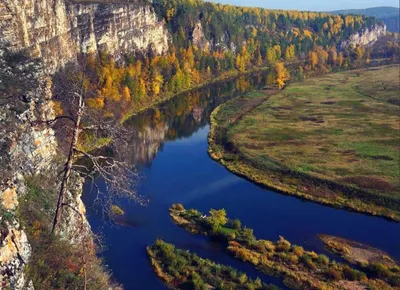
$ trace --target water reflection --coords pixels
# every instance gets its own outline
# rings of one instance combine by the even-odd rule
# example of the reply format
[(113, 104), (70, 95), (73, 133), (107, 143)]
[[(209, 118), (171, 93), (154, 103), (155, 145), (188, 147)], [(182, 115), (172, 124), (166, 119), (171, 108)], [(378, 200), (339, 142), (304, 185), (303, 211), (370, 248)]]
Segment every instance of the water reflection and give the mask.
[(140, 172), (145, 177), (139, 185), (139, 193), (152, 201), (147, 207), (141, 207), (124, 199), (117, 201), (126, 213), (119, 226), (112, 225), (105, 222), (100, 212), (93, 207), (94, 199), (90, 192), (89, 184), (85, 187), (84, 202), (87, 207), (87, 214), (92, 229), (103, 236), (107, 250), (101, 255), (117, 280), (127, 289), (165, 289), (164, 284), (156, 277), (146, 255), (145, 248), (159, 237), (181, 248), (192, 251), (205, 258), (209, 258), (219, 263), (229, 265), (244, 271), (252, 278), (259, 276), (266, 282), (276, 284), (284, 288), (280, 279), (263, 275), (251, 266), (231, 257), (212, 241), (205, 237), (195, 236), (176, 226), (168, 216), (168, 208), (173, 203), (182, 203), (188, 208), (196, 208), (205, 213), (211, 208), (225, 208), (230, 216), (242, 220), (242, 224), (254, 229), (256, 236), (263, 239), (276, 240), (281, 235), (294, 243), (302, 246), (309, 250), (325, 253), (332, 258), (331, 254), (325, 251), (317, 235), (322, 233), (339, 236), (371, 245), (386, 251), (395, 258), (400, 259), (400, 225), (383, 219), (332, 208), (294, 198), (263, 189), (232, 174), (219, 164), (210, 159), (207, 153), (208, 144), (207, 140), (209, 115), (216, 106), (234, 97), (256, 88), (268, 85), (267, 79), (275, 78), (266, 72), (214, 85), (183, 95), (137, 116), (126, 123), (126, 127), (130, 130), (128, 146), (117, 150), (124, 160), (138, 163)]
[(162, 148), (163, 143), (167, 141), (171, 141), (190, 136), (199, 129), (207, 125), (209, 117), (214, 108), (230, 99), (255, 89), (259, 89), (274, 82), (274, 75), (267, 71), (252, 74), (249, 76), (241, 76), (232, 80), (214, 84), (207, 87), (183, 94), (152, 109), (146, 111), (134, 117), (127, 122), (124, 126), (131, 127), (136, 127), (135, 135), (131, 137), (130, 146), (124, 152), (124, 160), (130, 160), (135, 164), (150, 166), (153, 159)]

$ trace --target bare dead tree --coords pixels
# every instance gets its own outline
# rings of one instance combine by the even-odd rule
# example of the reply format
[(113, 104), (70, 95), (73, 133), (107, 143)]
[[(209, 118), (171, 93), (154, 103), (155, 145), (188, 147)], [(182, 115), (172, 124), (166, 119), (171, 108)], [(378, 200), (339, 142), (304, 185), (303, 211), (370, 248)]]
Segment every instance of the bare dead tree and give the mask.
[[(112, 118), (105, 117), (103, 113), (86, 105), (87, 100), (95, 95), (95, 93), (88, 84), (84, 63), (79, 65), (68, 67), (65, 71), (61, 73), (54, 78), (54, 97), (63, 103), (64, 115), (59, 116), (52, 120), (44, 121), (45, 124), (56, 127), (57, 131), (65, 131), (62, 135), (64, 139), (70, 140), (68, 147), (66, 148), (67, 154), (67, 158), (63, 172), (53, 224), (52, 231), (55, 234), (62, 218), (63, 208), (68, 204), (64, 201), (70, 184), (71, 173), (75, 171), (85, 178), (92, 180), (97, 196), (102, 201), (104, 209), (109, 209), (115, 197), (127, 197), (144, 205), (145, 201), (138, 196), (135, 186), (137, 181), (137, 174), (133, 166), (123, 161), (119, 160), (111, 154), (98, 154), (91, 152), (87, 152), (80, 146), (81, 138), (84, 133), (90, 132), (91, 136), (106, 137), (112, 139), (113, 147), (117, 148), (119, 144), (126, 142), (126, 134), (125, 129)], [(96, 182), (99, 178), (105, 182), (105, 192), (102, 192)]]

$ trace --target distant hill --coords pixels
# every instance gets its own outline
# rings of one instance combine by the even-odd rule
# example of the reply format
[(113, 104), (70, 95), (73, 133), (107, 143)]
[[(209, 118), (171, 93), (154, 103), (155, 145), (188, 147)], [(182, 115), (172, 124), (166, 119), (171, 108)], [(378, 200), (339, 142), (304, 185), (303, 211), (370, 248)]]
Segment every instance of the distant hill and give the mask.
[(400, 28), (399, 26), (400, 20), (399, 8), (393, 7), (371, 7), (373, 8), (361, 9), (356, 9), (342, 10), (332, 11), (329, 13), (338, 14), (362, 14), (368, 16), (373, 16), (383, 21), (387, 25), (387, 29), (392, 32), (399, 32)]

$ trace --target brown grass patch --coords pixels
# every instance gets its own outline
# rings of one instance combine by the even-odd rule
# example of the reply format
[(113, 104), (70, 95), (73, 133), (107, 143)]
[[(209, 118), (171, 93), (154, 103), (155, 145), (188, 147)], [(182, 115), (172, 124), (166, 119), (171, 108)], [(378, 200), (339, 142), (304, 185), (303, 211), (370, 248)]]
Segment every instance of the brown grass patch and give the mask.
[(333, 101), (323, 101), (325, 102), (321, 102), (321, 104), (326, 105), (332, 105), (337, 103)]
[(343, 182), (351, 184), (354, 184), (362, 188), (370, 189), (375, 190), (394, 190), (395, 188), (392, 184), (383, 179), (378, 177), (366, 176), (348, 176), (350, 177), (346, 177), (339, 179), (342, 183)]

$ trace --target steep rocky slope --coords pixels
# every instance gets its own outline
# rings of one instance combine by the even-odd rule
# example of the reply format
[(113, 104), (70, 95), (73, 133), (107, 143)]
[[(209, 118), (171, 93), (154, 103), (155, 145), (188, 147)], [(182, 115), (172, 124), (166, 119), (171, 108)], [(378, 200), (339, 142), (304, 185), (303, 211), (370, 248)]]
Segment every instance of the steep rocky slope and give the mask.
[(139, 51), (145, 53), (161, 54), (167, 51), (169, 38), (168, 32), (163, 23), (159, 21), (151, 6), (143, 4), (139, 1), (127, 4), (104, 4), (92, 2), (69, 2), (62, 0), (46, 0), (42, 1), (30, 0), (1, 0), (0, 5), (0, 40), (7, 42), (16, 49), (28, 49), (35, 57), (42, 57), (49, 72), (53, 72), (67, 63), (75, 60), (78, 53), (94, 52), (104, 50), (112, 54), (117, 58), (123, 54)]
[(354, 46), (358, 45), (365, 46), (371, 46), (381, 37), (386, 35), (386, 32), (387, 28), (385, 24), (377, 24), (373, 26), (373, 27), (365, 29), (357, 33), (351, 35), (348, 40), (342, 41), (341, 46), (343, 48), (345, 48), (349, 46)]

